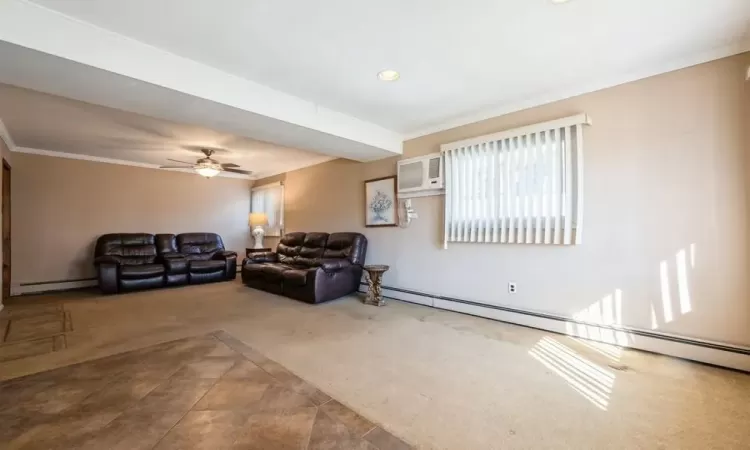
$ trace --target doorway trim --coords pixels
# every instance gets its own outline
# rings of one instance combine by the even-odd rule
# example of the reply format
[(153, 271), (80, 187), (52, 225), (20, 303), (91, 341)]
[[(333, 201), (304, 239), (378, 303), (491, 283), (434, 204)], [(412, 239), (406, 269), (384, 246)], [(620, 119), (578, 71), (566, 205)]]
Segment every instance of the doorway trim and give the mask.
[[(2, 222), (0, 225), (2, 233), (1, 240), (2, 238), (2, 291), (0, 294), (0, 305), (4, 305), (11, 294), (11, 280), (12, 272), (11, 263), (12, 247), (11, 232), (12, 228), (11, 223), (11, 191), (12, 169), (6, 158), (2, 157), (2, 184), (0, 200), (0, 212), (5, 213), (1, 215)], [(5, 271), (7, 266), (8, 275), (6, 280)], [(6, 243), (5, 236), (6, 230), (8, 238)], [(7, 196), (5, 190), (6, 182), (7, 184)], [(5, 228), (7, 222), (7, 230)]]

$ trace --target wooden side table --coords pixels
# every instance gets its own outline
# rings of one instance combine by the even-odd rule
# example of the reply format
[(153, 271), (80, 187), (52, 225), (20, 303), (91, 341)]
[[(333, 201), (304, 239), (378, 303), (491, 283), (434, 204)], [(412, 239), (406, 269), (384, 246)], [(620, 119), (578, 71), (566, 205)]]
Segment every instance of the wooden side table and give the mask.
[(270, 248), (262, 248), (258, 249), (254, 248), (246, 248), (246, 257), (249, 258), (252, 253), (272, 252), (273, 250)]
[(365, 304), (377, 306), (384, 306), (385, 302), (382, 295), (382, 276), (390, 267), (386, 265), (365, 265), (364, 269), (366, 272), (366, 278), (368, 285), (368, 292), (365, 300)]

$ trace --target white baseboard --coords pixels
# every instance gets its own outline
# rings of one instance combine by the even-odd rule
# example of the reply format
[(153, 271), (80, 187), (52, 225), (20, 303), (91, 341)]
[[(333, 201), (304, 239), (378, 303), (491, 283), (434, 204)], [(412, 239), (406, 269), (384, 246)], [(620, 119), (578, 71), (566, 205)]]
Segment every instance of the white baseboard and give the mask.
[(65, 281), (47, 283), (19, 285), (11, 286), (11, 296), (56, 291), (58, 291), (97, 286), (97, 280), (93, 280), (87, 280)]
[[(667, 355), (689, 360), (750, 372), (750, 348), (722, 343), (627, 327), (618, 327), (580, 322), (568, 317), (489, 305), (420, 293), (413, 291), (394, 288), (390, 289), (383, 286), (383, 296), (395, 299), (436, 308), (492, 319), (500, 321), (583, 338), (595, 341)], [(366, 292), (367, 286), (361, 286), (361, 291)]]

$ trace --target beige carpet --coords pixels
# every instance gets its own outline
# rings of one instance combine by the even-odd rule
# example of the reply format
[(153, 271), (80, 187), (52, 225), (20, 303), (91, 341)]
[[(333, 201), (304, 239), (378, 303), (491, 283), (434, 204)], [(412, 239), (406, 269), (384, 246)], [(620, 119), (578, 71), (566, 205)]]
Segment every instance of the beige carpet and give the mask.
[(0, 363), (0, 380), (222, 328), (397, 436), (420, 448), (474, 449), (559, 448), (565, 449), (634, 448), (718, 449), (749, 448), (750, 431), (750, 376), (666, 357), (589, 344), (562, 336), (487, 320), (393, 301), (383, 308), (362, 305), (356, 297), (314, 306), (252, 290), (234, 282), (103, 297), (92, 293), (72, 293), (14, 300), (26, 303), (62, 302), (75, 320), (75, 329), (67, 334), (67, 350)]

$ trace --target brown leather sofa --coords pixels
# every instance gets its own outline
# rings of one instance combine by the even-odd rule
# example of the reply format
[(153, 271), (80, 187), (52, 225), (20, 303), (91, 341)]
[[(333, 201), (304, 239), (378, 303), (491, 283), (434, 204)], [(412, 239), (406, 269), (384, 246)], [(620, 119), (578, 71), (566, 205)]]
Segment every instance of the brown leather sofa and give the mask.
[(243, 282), (248, 286), (310, 303), (318, 303), (334, 299), (357, 291), (360, 282), (367, 249), (367, 240), (364, 235), (357, 233), (341, 233), (297, 232), (287, 234), (282, 237), (275, 252), (259, 253), (252, 254), (243, 261), (241, 273)]
[(159, 234), (155, 235), (144, 233), (119, 233), (102, 235), (97, 241), (94, 262), (97, 269), (100, 289), (106, 294), (112, 294), (124, 291), (236, 279), (236, 253), (225, 250), (221, 236), (211, 233)]

